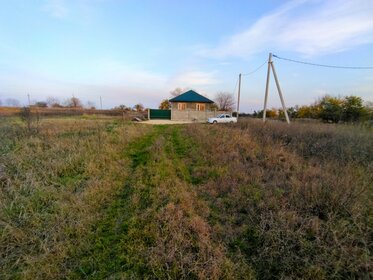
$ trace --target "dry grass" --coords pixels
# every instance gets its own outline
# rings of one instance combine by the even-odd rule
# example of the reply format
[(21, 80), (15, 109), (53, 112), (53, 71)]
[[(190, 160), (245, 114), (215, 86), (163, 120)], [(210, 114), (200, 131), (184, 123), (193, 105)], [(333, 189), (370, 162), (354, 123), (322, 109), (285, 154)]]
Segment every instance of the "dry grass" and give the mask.
[(1, 176), (0, 215), (1, 219), (0, 230), (0, 274), (2, 279), (18, 277), (28, 279), (49, 279), (64, 276), (64, 267), (59, 267), (66, 259), (70, 251), (80, 243), (90, 229), (91, 224), (99, 218), (100, 210), (123, 185), (128, 172), (129, 160), (123, 156), (123, 151), (130, 141), (143, 135), (146, 128), (135, 127), (131, 125), (123, 126), (107, 121), (93, 121), (62, 120), (64, 121), (43, 121), (39, 135), (29, 135), (23, 125), (17, 122), (1, 122), (2, 137), (1, 142)]
[(238, 257), (252, 266), (258, 278), (306, 278), (310, 279), (331, 278), (368, 278), (372, 272), (370, 251), (372, 231), (371, 222), (372, 200), (372, 167), (371, 153), (373, 144), (371, 131), (365, 131), (354, 128), (349, 129), (320, 125), (312, 126), (294, 125), (289, 127), (280, 123), (268, 123), (264, 126), (259, 122), (239, 123), (235, 128), (221, 126), (207, 129), (203, 127), (189, 127), (187, 133), (201, 146), (201, 163), (194, 168), (198, 181), (202, 182), (198, 188), (202, 197), (210, 201), (210, 208), (215, 209), (210, 216), (217, 239), (222, 239), (234, 258)]
[(0, 279), (49, 279), (54, 278), (89, 279), (244, 279), (295, 278), (316, 279), (339, 278), (372, 278), (372, 221), (373, 131), (362, 128), (313, 124), (296, 124), (289, 126), (279, 123), (242, 122), (233, 126), (192, 124), (181, 126), (143, 126), (110, 119), (92, 119), (64, 119), (42, 120), (37, 130), (29, 129), (17, 119), (0, 119), (0, 162)]

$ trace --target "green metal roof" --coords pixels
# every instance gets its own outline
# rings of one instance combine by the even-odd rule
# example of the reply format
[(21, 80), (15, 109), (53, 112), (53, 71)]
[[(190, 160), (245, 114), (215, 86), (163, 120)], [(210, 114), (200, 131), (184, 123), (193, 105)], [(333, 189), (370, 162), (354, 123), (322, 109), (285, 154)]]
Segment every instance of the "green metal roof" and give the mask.
[(203, 96), (192, 90), (190, 90), (186, 92), (169, 100), (171, 102), (190, 102), (207, 103), (214, 103), (213, 101)]

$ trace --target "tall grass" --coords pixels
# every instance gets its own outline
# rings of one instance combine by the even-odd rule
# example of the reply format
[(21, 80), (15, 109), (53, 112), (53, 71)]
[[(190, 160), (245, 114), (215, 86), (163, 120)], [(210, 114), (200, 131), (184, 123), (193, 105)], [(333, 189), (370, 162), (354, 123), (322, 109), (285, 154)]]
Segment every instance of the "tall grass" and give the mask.
[(77, 246), (90, 230), (90, 226), (100, 215), (100, 210), (123, 185), (127, 176), (129, 161), (123, 154), (129, 142), (143, 135), (146, 128), (115, 124), (115, 129), (109, 129), (113, 122), (92, 120), (80, 121), (72, 119), (56, 121), (42, 121), (39, 134), (31, 136), (27, 131), (27, 127), (17, 121), (2, 121), (1, 125), (0, 164), (1, 168), (0, 181), (1, 190), (0, 195), (0, 278), (5, 279), (23, 278), (28, 279), (51, 279), (65, 276), (63, 264), (71, 251)]
[(373, 140), (372, 131), (364, 128), (313, 124), (295, 124), (288, 126), (279, 122), (263, 124), (254, 120), (240, 123), (232, 126), (194, 124), (182, 126), (147, 126), (91, 117), (84, 119), (43, 119), (33, 133), (18, 119), (0, 119), (0, 279), (58, 279), (244, 279), (297, 278), (308, 279), (351, 278), (368, 279), (372, 277), (372, 182), (373, 178), (372, 151)]
[[(372, 138), (370, 132), (357, 130), (350, 132), (338, 127), (317, 126), (290, 126), (273, 123), (263, 125), (258, 122), (250, 122), (231, 127), (187, 127), (187, 134), (195, 140), (200, 149), (201, 164), (194, 167), (193, 173), (202, 184), (198, 187), (201, 197), (209, 201), (211, 212), (210, 219), (214, 226), (213, 231), (229, 250), (233, 259), (241, 259), (252, 266), (258, 278), (305, 278), (309, 279), (338, 278), (369, 278), (372, 272), (371, 255), (372, 172), (371, 149), (373, 142), (365, 142)], [(325, 148), (314, 149), (321, 146)]]

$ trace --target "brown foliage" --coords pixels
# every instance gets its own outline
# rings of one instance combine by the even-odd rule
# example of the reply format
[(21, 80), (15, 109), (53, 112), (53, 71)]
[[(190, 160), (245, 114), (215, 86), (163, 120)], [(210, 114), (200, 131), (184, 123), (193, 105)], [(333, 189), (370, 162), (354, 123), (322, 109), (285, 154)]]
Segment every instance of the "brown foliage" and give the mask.
[[(371, 134), (350, 134), (337, 128), (325, 135), (329, 129), (319, 125), (304, 127), (295, 125), (290, 127), (278, 123), (264, 125), (259, 122), (250, 122), (232, 127), (221, 126), (205, 129), (190, 126), (187, 130), (188, 135), (194, 139), (201, 148), (201, 157), (206, 161), (205, 165), (198, 167), (192, 173), (201, 184), (197, 189), (209, 200), (215, 222), (212, 232), (230, 251), (233, 262), (238, 261), (251, 264), (258, 278), (288, 277), (293, 278), (365, 278), (371, 273), (369, 250), (369, 236), (372, 232), (366, 219), (373, 207), (369, 198), (372, 191), (372, 159), (358, 149), (364, 150), (366, 154), (372, 147)], [(328, 139), (329, 154), (323, 154), (328, 151), (316, 150), (311, 146), (308, 151), (307, 144), (316, 143), (322, 139)], [(289, 142), (289, 136), (296, 137), (296, 143)], [(346, 146), (345, 138), (353, 142)], [(356, 149), (357, 142), (362, 145)]]

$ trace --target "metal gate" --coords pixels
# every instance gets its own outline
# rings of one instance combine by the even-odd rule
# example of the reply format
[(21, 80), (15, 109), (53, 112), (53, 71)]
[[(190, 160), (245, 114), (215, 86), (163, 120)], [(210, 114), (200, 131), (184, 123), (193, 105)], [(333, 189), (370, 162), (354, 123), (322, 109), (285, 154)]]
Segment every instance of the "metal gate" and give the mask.
[(150, 110), (149, 115), (149, 119), (171, 119), (171, 110), (152, 109), (150, 109)]

